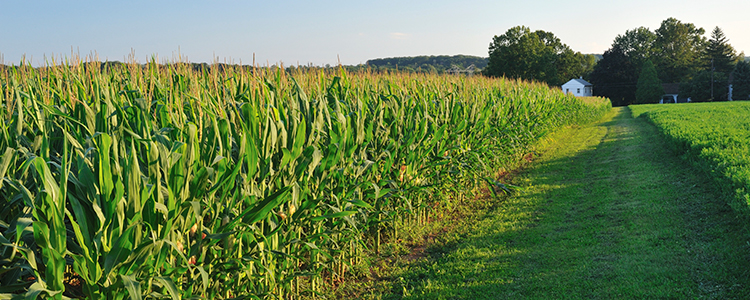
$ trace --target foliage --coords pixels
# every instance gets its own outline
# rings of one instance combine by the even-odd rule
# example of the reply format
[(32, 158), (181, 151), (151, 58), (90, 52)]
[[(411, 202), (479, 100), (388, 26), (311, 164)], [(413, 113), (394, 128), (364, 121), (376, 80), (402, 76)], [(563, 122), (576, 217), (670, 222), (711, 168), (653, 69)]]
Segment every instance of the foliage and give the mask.
[(689, 81), (680, 84), (680, 95), (684, 97), (689, 97), (694, 102), (717, 101), (726, 101), (728, 98), (728, 77), (722, 72), (700, 71)]
[(656, 34), (652, 32), (646, 27), (639, 27), (632, 30), (628, 30), (622, 35), (618, 35), (614, 40), (612, 47), (621, 49), (624, 54), (633, 64), (639, 72), (646, 61), (651, 59), (654, 54), (654, 44), (656, 40)]
[(729, 74), (734, 69), (734, 65), (739, 61), (739, 57), (733, 47), (728, 42), (728, 40), (721, 29), (717, 25), (712, 32), (711, 36), (706, 45), (704, 57), (704, 68), (708, 70), (713, 70), (727, 74)]
[(598, 62), (590, 76), (590, 80), (595, 87), (594, 91), (596, 95), (607, 97), (613, 100), (613, 106), (626, 106), (636, 101), (637, 75), (641, 73), (642, 64), (653, 56), (653, 45), (656, 39), (656, 35), (647, 28), (640, 27), (632, 30), (628, 30), (622, 35), (618, 35), (615, 39), (610, 49), (606, 51), (601, 60)]
[(560, 85), (571, 78), (575, 78), (585, 75), (591, 68), (593, 58), (571, 50), (567, 45), (563, 44), (553, 33), (540, 30), (533, 32), (526, 26), (517, 26), (510, 29), (500, 36), (494, 36), (489, 48), (489, 56), (488, 65), (484, 70), (484, 74), (489, 76), (541, 81), (553, 86)]
[(658, 103), (660, 98), (664, 94), (664, 90), (657, 75), (655, 67), (651, 61), (647, 60), (644, 64), (638, 80), (636, 95), (636, 103), (640, 104), (653, 103)]
[(495, 191), (497, 168), (519, 159), (530, 145), (557, 127), (598, 118), (610, 107), (608, 101), (589, 104), (538, 84), (476, 77), (332, 72), (321, 71), (286, 73), (280, 68), (215, 67), (195, 69), (187, 64), (123, 64), (101, 67), (97, 61), (86, 64), (73, 61), (72, 65), (51, 65), (36, 69), (23, 64), (0, 73), (0, 186), (0, 297), (87, 297), (92, 299), (191, 298), (287, 298), (318, 293), (327, 284), (341, 280), (372, 251), (378, 252), (382, 239), (399, 237), (396, 224), (424, 223), (434, 206), (459, 204), (464, 186), (485, 182)]
[[(610, 98), (615, 106), (632, 104), (636, 101), (635, 89), (637, 88), (636, 75), (641, 73), (643, 64), (649, 59), (654, 63), (661, 82), (668, 83), (680, 83), (680, 97), (687, 97), (687, 94), (698, 95), (699, 99), (710, 100), (710, 79), (706, 80), (705, 75), (699, 72), (711, 69), (712, 58), (717, 71), (727, 75), (738, 57), (721, 30), (717, 27), (713, 30), (711, 41), (702, 36), (705, 31), (691, 23), (684, 23), (674, 18), (670, 18), (663, 21), (658, 29), (653, 32), (643, 26), (629, 31), (616, 37), (611, 47), (597, 64), (589, 79), (595, 86), (594, 90), (596, 95)], [(719, 74), (715, 82), (724, 86), (714, 88), (715, 99), (726, 98), (726, 82), (720, 80), (724, 76)], [(706, 86), (708, 86), (708, 96), (704, 96)], [(696, 79), (696, 75), (702, 78)]]
[(503, 76), (509, 78), (516, 78), (528, 80), (537, 80), (541, 81), (558, 80), (555, 75), (551, 67), (553, 63), (555, 49), (546, 47), (545, 43), (536, 33), (532, 33), (529, 28), (522, 26), (518, 26), (509, 29), (505, 34), (494, 37), (489, 49), (489, 54), (488, 65), (484, 73), (491, 76)]
[(691, 23), (684, 23), (674, 18), (668, 18), (662, 22), (660, 27), (655, 30), (656, 38), (653, 47), (655, 51), (653, 55), (660, 77), (663, 82), (670, 83), (682, 82), (690, 79), (699, 69), (701, 55), (706, 44), (706, 39), (702, 36), (705, 32), (703, 28), (700, 28)]
[(724, 101), (728, 100), (729, 93), (728, 86), (730, 84), (727, 74), (733, 71), (735, 64), (739, 61), (739, 57), (731, 45), (729, 45), (723, 32), (719, 27), (715, 27), (711, 34), (711, 38), (705, 44), (702, 55), (702, 68), (681, 84), (681, 94), (686, 97), (690, 97), (692, 101)]
[(733, 100), (750, 100), (750, 63), (745, 61), (740, 61), (736, 64), (732, 74), (732, 96)]
[(597, 61), (595, 55), (589, 54), (584, 54), (567, 49), (561, 53), (558, 59), (559, 63), (558, 72), (558, 76), (562, 82), (560, 82), (561, 84), (572, 78), (587, 77), (592, 72)]
[(721, 103), (702, 103), (664, 106), (656, 105), (632, 106), (633, 116), (643, 115), (668, 137), (678, 153), (686, 155), (695, 161), (698, 167), (719, 182), (723, 190), (733, 194), (730, 204), (735, 210), (747, 214), (750, 201), (750, 121), (747, 117), (750, 112), (750, 102), (725, 102)]
[(487, 66), (487, 58), (465, 55), (456, 55), (452, 56), (443, 55), (439, 56), (426, 56), (404, 57), (381, 58), (368, 60), (366, 65), (379, 68), (400, 69), (407, 67), (415, 70), (420, 69), (424, 71), (432, 70), (438, 73), (442, 73), (454, 67), (463, 68), (467, 68), (473, 64), (478, 69), (482, 69)]
[(604, 53), (602, 58), (596, 65), (590, 77), (590, 81), (594, 86), (594, 95), (610, 98), (613, 106), (626, 106), (632, 104), (635, 100), (635, 91), (637, 86), (636, 67), (634, 62), (628, 57), (623, 49), (619, 46), (614, 46)]
[[(582, 62), (582, 66), (584, 74), (589, 74), (593, 71), (595, 66), (602, 56), (601, 55), (593, 54), (583, 54)], [(589, 77), (586, 75), (582, 76), (585, 77)]]

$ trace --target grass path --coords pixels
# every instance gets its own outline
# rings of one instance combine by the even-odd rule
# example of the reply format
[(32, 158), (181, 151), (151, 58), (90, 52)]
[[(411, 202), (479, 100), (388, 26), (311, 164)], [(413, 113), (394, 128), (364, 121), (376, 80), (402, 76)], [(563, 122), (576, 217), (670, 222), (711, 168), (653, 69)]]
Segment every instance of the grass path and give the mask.
[(392, 295), (383, 295), (378, 298), (434, 299), (743, 299), (750, 295), (750, 236), (747, 226), (748, 219), (737, 215), (726, 205), (722, 195), (702, 174), (694, 174), (684, 161), (667, 150), (655, 128), (641, 119), (632, 119), (629, 108), (615, 108), (602, 122), (584, 127), (569, 129), (555, 135), (549, 149), (517, 177), (515, 183), (525, 189), (517, 195), (507, 199), (484, 218), (472, 225), (467, 234), (460, 242), (434, 249), (428, 258), (411, 266), (402, 276)]

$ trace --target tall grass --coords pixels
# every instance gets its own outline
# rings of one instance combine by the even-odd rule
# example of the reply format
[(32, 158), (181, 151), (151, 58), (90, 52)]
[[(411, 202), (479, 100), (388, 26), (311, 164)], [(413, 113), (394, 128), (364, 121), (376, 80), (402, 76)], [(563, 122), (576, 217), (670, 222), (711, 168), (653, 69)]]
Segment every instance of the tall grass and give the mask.
[(535, 83), (473, 77), (391, 74), (382, 75), (323, 71), (288, 74), (281, 69), (228, 67), (193, 70), (186, 63), (103, 65), (97, 62), (72, 62), (35, 69), (27, 65), (0, 70), (0, 152), (0, 297), (79, 297), (116, 299), (169, 298), (293, 298), (318, 291), (327, 283), (339, 279), (367, 253), (378, 250), (382, 239), (397, 236), (399, 225), (424, 222), (435, 205), (459, 205), (467, 185), (489, 184), (494, 191), (505, 187), (495, 180), (498, 170), (519, 158), (537, 139), (559, 126), (596, 119), (609, 108), (609, 101), (587, 103)]

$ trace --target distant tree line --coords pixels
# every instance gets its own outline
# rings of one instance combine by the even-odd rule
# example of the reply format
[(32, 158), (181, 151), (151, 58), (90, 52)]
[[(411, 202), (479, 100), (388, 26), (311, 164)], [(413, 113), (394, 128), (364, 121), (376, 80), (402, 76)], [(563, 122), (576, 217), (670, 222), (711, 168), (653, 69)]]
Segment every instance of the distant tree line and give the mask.
[(488, 59), (483, 57), (464, 55), (456, 55), (452, 56), (443, 55), (439, 56), (425, 56), (403, 57), (398, 57), (371, 59), (366, 62), (367, 67), (377, 70), (382, 69), (393, 70), (397, 69), (402, 71), (411, 72), (428, 72), (443, 73), (454, 68), (465, 69), (473, 65), (477, 70), (481, 70), (487, 66)]
[[(250, 65), (243, 65), (220, 63), (211, 63), (213, 64), (203, 63), (176, 62), (166, 64), (156, 63), (160, 66), (165, 66), (167, 65), (175, 67), (183, 67), (197, 71), (209, 70), (216, 69), (221, 71), (227, 69), (235, 69), (242, 68), (250, 70), (254, 67)], [(87, 61), (79, 63), (78, 65), (85, 69), (97, 69), (101, 71), (118, 67), (134, 65), (132, 63), (128, 63), (117, 61), (106, 61), (102, 62), (98, 61)], [(9, 68), (22, 67), (21, 65), (6, 65), (0, 64), (0, 70)], [(142, 68), (148, 68), (151, 63), (135, 64)], [(45, 68), (48, 66), (40, 67), (41, 68)]]
[(590, 76), (590, 81), (594, 86), (595, 95), (608, 97), (616, 107), (637, 103), (657, 103), (661, 98), (658, 94), (663, 94), (662, 83), (679, 84), (679, 98), (691, 98), (691, 101), (718, 101), (727, 100), (729, 83), (733, 84), (733, 94), (735, 99), (747, 99), (750, 94), (750, 66), (744, 61), (744, 53), (737, 54), (720, 28), (715, 26), (708, 38), (704, 37), (705, 30), (690, 23), (684, 23), (672, 17), (663, 21), (658, 29), (652, 31), (642, 26), (628, 31), (616, 37), (610, 49), (605, 52)]
[[(368, 60), (367, 64), (349, 65), (332, 65), (328, 64), (321, 66), (311, 65), (296, 65), (286, 66), (282, 65), (260, 66), (219, 63), (201, 63), (179, 62), (159, 64), (161, 66), (170, 65), (168, 66), (192, 69), (199, 72), (216, 70), (220, 71), (244, 69), (249, 72), (259, 68), (268, 68), (272, 69), (283, 68), (288, 73), (300, 71), (304, 72), (326, 70), (343, 69), (349, 72), (369, 72), (378, 73), (393, 72), (416, 73), (435, 73), (440, 74), (448, 72), (452, 69), (464, 70), (473, 65), (476, 72), (480, 73), (482, 68), (487, 66), (487, 58), (465, 55), (445, 56), (426, 56), (382, 58)], [(79, 64), (85, 69), (95, 68), (101, 71), (132, 64), (118, 61), (108, 61), (82, 62)], [(0, 64), (0, 71), (6, 68), (11, 68), (19, 66)], [(142, 68), (146, 68), (152, 63), (136, 64)]]
[[(170, 63), (155, 63), (160, 67), (186, 68), (199, 72), (223, 71), (228, 70), (239, 70), (244, 69), (247, 73), (252, 73), (254, 69), (267, 69), (276, 70), (282, 67), (278, 65), (260, 66), (220, 63), (215, 63), (175, 62)], [(110, 70), (116, 68), (135, 66), (139, 68), (148, 68), (155, 62), (143, 63), (129, 63), (117, 61), (86, 61), (75, 65), (82, 67), (84, 70), (93, 69), (100, 71)], [(284, 71), (291, 72), (296, 69), (311, 71), (315, 70), (332, 69), (341, 67), (349, 71), (361, 70), (364, 65), (352, 66), (311, 66), (293, 66), (285, 67)], [(6, 65), (0, 64), (0, 71), (12, 68), (23, 68), (28, 65)], [(38, 69), (43, 69), (50, 66), (43, 66)]]

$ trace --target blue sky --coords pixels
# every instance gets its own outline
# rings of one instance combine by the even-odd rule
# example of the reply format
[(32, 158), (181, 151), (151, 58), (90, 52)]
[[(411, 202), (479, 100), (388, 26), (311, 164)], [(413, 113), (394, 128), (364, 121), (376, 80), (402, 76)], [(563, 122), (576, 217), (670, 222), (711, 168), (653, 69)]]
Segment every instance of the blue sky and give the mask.
[(716, 26), (721, 27), (737, 51), (750, 51), (750, 1), (642, 1), (543, 1), (537, 0), (495, 1), (475, 0), (453, 1), (336, 1), (117, 1), (21, 1), (5, 0), (0, 3), (0, 53), (5, 63), (18, 63), (24, 55), (38, 66), (51, 58), (70, 57), (71, 51), (85, 57), (95, 52), (101, 60), (125, 60), (132, 52), (140, 63), (157, 54), (160, 60), (174, 60), (178, 53), (192, 62), (229, 62), (251, 64), (254, 53), (258, 64), (336, 64), (338, 59), (344, 64), (359, 64), (373, 58), (424, 55), (451, 55), (460, 54), (486, 56), (492, 37), (518, 25), (552, 32), (574, 50), (586, 53), (601, 53), (608, 49), (616, 35), (640, 26), (656, 29), (663, 19), (671, 17), (703, 27), (708, 34)]

